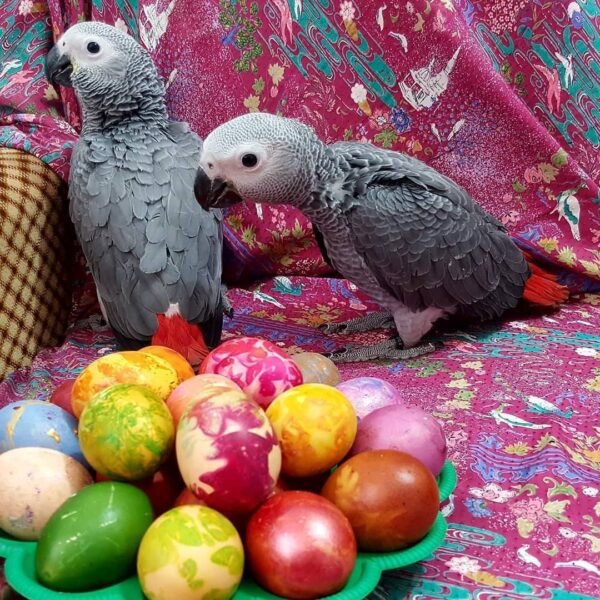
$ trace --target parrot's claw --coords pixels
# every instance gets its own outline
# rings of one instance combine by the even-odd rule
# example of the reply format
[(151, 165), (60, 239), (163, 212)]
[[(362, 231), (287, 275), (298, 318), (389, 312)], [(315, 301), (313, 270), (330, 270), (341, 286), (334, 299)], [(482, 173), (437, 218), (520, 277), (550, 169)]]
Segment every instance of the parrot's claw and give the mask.
[(228, 297), (228, 290), (226, 286), (222, 284), (221, 288), (222, 292), (222, 301), (221, 301), (223, 313), (231, 319), (234, 317), (234, 309)]
[(394, 319), (391, 313), (387, 312), (376, 312), (363, 317), (356, 318), (345, 322), (335, 323), (327, 323), (319, 326), (319, 329), (326, 334), (350, 334), (364, 332), (379, 329), (387, 329), (395, 327)]
[(362, 347), (357, 346), (341, 349), (332, 353), (324, 354), (334, 362), (338, 363), (361, 362), (379, 360), (393, 360), (402, 361), (415, 358), (432, 352), (440, 347), (440, 343), (428, 343), (423, 345), (405, 349), (400, 338), (396, 337), (375, 345)]

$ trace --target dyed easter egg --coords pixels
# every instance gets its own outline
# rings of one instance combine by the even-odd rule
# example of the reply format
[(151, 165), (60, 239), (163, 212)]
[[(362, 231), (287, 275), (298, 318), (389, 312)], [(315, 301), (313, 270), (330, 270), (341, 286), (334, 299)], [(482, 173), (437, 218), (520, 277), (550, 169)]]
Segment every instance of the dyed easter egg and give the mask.
[(392, 405), (375, 410), (362, 419), (359, 423), (355, 442), (350, 452), (350, 456), (369, 450), (384, 449), (392, 449), (406, 452), (423, 462), (430, 470), (435, 477), (440, 474), (446, 458), (447, 449), (445, 436), (441, 425), (438, 420), (420, 408), (397, 405)]
[(208, 505), (227, 514), (237, 514), (250, 512), (269, 496), (279, 476), (281, 465), (281, 451), (273, 429), (264, 412), (256, 403), (249, 401), (228, 403), (217, 397), (191, 405), (181, 418), (178, 426), (176, 438), (176, 454), (181, 474), (186, 485), (197, 497)]
[(235, 396), (245, 401), (246, 397), (242, 392), (239, 386), (229, 379), (221, 375), (209, 374), (201, 374), (188, 379), (177, 386), (167, 399), (167, 405), (177, 425), (183, 413), (189, 404), (199, 402), (227, 392), (234, 392), (229, 395), (227, 402), (234, 401)]
[(199, 505), (206, 506), (206, 504), (197, 497), (192, 491), (187, 488), (185, 488), (177, 497), (173, 505), (173, 507), (188, 505)]
[(141, 349), (140, 352), (150, 354), (166, 360), (176, 371), (178, 376), (178, 382), (180, 383), (194, 376), (195, 374), (191, 365), (183, 355), (172, 349), (164, 346), (156, 345), (151, 345)]
[(226, 600), (233, 597), (240, 583), (244, 568), (244, 553), (240, 536), (231, 522), (218, 512), (208, 507), (197, 505), (185, 505), (172, 509), (157, 519), (150, 527), (143, 538), (139, 550), (137, 562), (138, 577), (144, 594), (153, 600), (199, 600), (203, 599)]
[(72, 390), (76, 379), (68, 379), (59, 384), (53, 391), (50, 398), (50, 402), (67, 411), (69, 414), (74, 415), (71, 402)]
[(77, 431), (77, 420), (65, 410), (52, 403), (40, 401), (18, 401), (7, 405), (0, 410), (0, 453), (19, 447), (41, 447), (54, 449), (66, 454), (87, 465), (80, 447)]
[(334, 387), (321, 384), (304, 384), (287, 391), (276, 398), (267, 410), (267, 415), (273, 426), (282, 448), (282, 474), (293, 477), (306, 477), (325, 472), (339, 462), (348, 452), (354, 441), (357, 429), (357, 419), (352, 405), (345, 395)]
[(357, 556), (357, 547), (351, 524), (341, 511), (329, 501), (315, 494), (299, 491), (284, 491), (271, 497), (254, 513), (248, 524), (245, 537), (248, 562), (257, 581), (271, 592), (281, 597), (291, 599), (313, 599), (331, 595), (341, 590), (352, 573)]
[(292, 355), (292, 358), (299, 367), (303, 377), (303, 383), (320, 383), (333, 386), (338, 385), (341, 381), (341, 376), (337, 367), (332, 360), (316, 352), (304, 352)]
[(337, 389), (344, 393), (354, 407), (358, 419), (361, 419), (374, 410), (388, 405), (397, 404), (403, 405), (404, 401), (399, 392), (395, 387), (386, 381), (375, 377), (358, 377), (343, 382), (337, 385)]
[(152, 507), (146, 495), (134, 486), (119, 482), (104, 482), (88, 486), (67, 500), (56, 512), (44, 528), (36, 550), (36, 576), (42, 584), (54, 590), (66, 592), (78, 592), (115, 584), (135, 573), (136, 554), (143, 536), (153, 520)]
[(258, 403), (261, 407), (266, 408), (276, 396), (289, 389), (302, 383), (302, 374), (298, 366), (286, 352), (269, 341), (251, 337), (240, 337), (226, 341), (210, 353), (203, 362), (200, 368), (200, 373), (214, 373), (222, 375), (232, 380), (247, 394), (248, 398)]
[(117, 384), (105, 389), (92, 398), (85, 406), (79, 422), (79, 432), (81, 447), (85, 457), (95, 470), (113, 480), (138, 480), (151, 476), (168, 457), (172, 449), (174, 440), (174, 430), (173, 419), (164, 401), (148, 388), (134, 384)]
[(50, 518), (61, 505), (74, 493), (93, 482), (91, 475), (79, 462), (67, 455), (52, 449), (28, 447), (10, 450), (0, 455), (0, 528), (14, 537), (23, 540), (36, 540)]
[(80, 417), (85, 405), (94, 395), (112, 385), (122, 383), (143, 385), (149, 388), (164, 401), (178, 384), (179, 378), (176, 370), (163, 358), (142, 352), (132, 351), (125, 351), (105, 355), (94, 361), (83, 370), (77, 378), (73, 386), (72, 395), (72, 407), (76, 416)]
[(374, 552), (391, 552), (410, 546), (422, 539), (432, 527), (439, 511), (439, 492), (435, 478), (424, 464), (408, 454), (394, 450), (378, 450), (360, 453), (347, 460), (332, 473), (322, 490), (322, 495), (336, 505), (346, 516), (352, 525), (360, 550)]

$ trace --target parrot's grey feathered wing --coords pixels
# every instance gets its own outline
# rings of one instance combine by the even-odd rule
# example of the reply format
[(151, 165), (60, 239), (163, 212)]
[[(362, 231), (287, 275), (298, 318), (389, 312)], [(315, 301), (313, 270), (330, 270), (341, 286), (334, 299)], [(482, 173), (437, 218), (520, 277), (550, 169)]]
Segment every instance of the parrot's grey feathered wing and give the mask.
[(189, 322), (200, 325), (208, 347), (219, 343), (222, 325), (221, 271), (222, 224), (220, 211), (205, 212), (194, 199), (193, 186), (201, 149), (201, 140), (184, 123), (170, 123), (166, 131), (156, 126), (128, 128), (120, 135), (118, 128), (110, 135), (83, 135), (74, 151), (70, 181), (70, 214), (80, 237), (80, 242), (91, 269), (109, 322), (123, 337), (135, 340), (151, 339), (157, 328), (157, 314), (165, 313), (171, 304), (178, 304), (181, 316)]
[(472, 317), (489, 318), (500, 316), (508, 308), (514, 307), (522, 296), (529, 269), (522, 253), (507, 236), (501, 224), (482, 210), (462, 188), (419, 161), (397, 154), (375, 152), (370, 158), (368, 168), (364, 168), (364, 146), (355, 152), (351, 150), (354, 146), (349, 144), (345, 159), (364, 173), (359, 176), (355, 191), (362, 199), (350, 205), (347, 215), (357, 249), (381, 285), (411, 310), (419, 311), (428, 307), (467, 310)]

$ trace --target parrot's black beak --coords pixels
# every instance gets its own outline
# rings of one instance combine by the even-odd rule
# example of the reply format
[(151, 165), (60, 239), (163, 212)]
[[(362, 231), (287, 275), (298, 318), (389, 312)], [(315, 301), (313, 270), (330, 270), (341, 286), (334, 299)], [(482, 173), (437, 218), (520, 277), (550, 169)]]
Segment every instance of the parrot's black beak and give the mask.
[(200, 167), (197, 172), (194, 187), (195, 196), (199, 204), (206, 210), (213, 208), (225, 208), (244, 201), (232, 184), (219, 178), (212, 180), (208, 177), (204, 170)]
[(69, 58), (65, 55), (60, 53), (58, 48), (55, 44), (47, 55), (45, 65), (45, 73), (49, 82), (55, 86), (60, 85), (66, 87), (72, 87), (71, 75), (73, 71), (73, 67)]

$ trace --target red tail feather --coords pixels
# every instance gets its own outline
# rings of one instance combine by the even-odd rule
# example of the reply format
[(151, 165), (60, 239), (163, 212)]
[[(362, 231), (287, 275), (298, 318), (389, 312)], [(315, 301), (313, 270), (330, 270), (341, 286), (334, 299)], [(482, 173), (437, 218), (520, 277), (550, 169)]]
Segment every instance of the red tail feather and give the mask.
[(531, 271), (531, 275), (525, 286), (523, 297), (526, 301), (536, 305), (550, 307), (555, 306), (564, 302), (569, 298), (569, 292), (566, 287), (557, 283), (555, 276), (534, 263), (532, 258), (526, 251), (524, 254)]
[(195, 369), (202, 362), (209, 352), (200, 329), (197, 325), (189, 323), (179, 315), (168, 316), (164, 315), (157, 315), (158, 323), (158, 328), (151, 341), (152, 345), (160, 345), (168, 347), (182, 354)]

